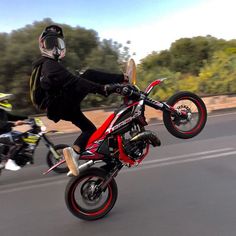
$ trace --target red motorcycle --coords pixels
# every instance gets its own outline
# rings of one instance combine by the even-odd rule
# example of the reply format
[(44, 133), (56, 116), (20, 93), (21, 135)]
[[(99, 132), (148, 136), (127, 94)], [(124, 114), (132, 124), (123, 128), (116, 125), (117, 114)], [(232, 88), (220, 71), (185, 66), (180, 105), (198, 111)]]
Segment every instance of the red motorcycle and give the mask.
[(124, 103), (112, 114), (107, 119), (100, 128), (99, 127), (90, 138), (86, 147), (86, 151), (82, 153), (79, 159), (87, 161), (79, 167), (79, 176), (70, 178), (65, 191), (65, 198), (66, 204), (71, 213), (77, 217), (86, 220), (95, 220), (104, 217), (113, 207), (117, 199), (118, 190), (115, 178), (123, 166), (131, 167), (136, 166), (148, 155), (150, 145), (155, 147), (161, 145), (160, 141), (154, 132), (146, 129), (147, 123), (145, 117), (145, 105), (149, 106), (155, 109), (163, 111), (163, 121), (165, 126), (170, 133), (178, 138), (185, 139), (191, 138), (199, 134), (204, 127), (207, 119), (207, 111), (204, 102), (197, 95), (190, 92), (179, 92), (174, 95), (166, 102), (158, 102), (148, 97), (153, 88), (161, 83), (163, 79), (156, 80), (149, 85), (144, 92), (137, 89), (134, 85), (136, 81), (136, 68), (134, 63), (131, 59), (127, 70), (130, 80), (130, 85), (124, 86), (121, 93), (124, 97)]

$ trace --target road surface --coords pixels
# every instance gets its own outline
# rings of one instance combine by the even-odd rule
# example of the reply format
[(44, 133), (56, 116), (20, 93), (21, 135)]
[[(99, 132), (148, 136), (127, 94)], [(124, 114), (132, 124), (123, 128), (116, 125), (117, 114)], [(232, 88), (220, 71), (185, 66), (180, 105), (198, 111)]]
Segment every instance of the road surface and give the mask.
[[(224, 113), (217, 113), (209, 116), (207, 124), (201, 134), (191, 140), (181, 140), (171, 136), (162, 124), (150, 124), (149, 129), (157, 132), (162, 142), (162, 146), (157, 148), (151, 148), (150, 154), (138, 168), (124, 168), (116, 179), (119, 191), (117, 202), (111, 212), (103, 219), (91, 222), (86, 222), (76, 218), (67, 210), (64, 200), (64, 190), (69, 177), (52, 173), (46, 176), (41, 174), (47, 169), (45, 161), (46, 148), (41, 144), (36, 152), (34, 165), (28, 166), (17, 172), (4, 171), (0, 177), (0, 236), (63, 236), (67, 235), (126, 236), (158, 236), (236, 236), (236, 112), (230, 111)], [(76, 134), (67, 134), (53, 137), (54, 143), (66, 143), (71, 144), (76, 138)]]

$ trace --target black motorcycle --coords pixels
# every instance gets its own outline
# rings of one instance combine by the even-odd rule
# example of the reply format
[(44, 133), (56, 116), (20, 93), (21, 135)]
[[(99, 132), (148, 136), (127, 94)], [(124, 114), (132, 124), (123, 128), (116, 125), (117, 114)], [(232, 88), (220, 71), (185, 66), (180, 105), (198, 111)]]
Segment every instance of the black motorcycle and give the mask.
[[(46, 128), (43, 123), (39, 118), (31, 118), (23, 122), (31, 127), (30, 129), (24, 132), (14, 131), (11, 132), (12, 136), (12, 142), (17, 146), (17, 150), (16, 154), (15, 159), (16, 164), (22, 167), (29, 163), (32, 164), (34, 163), (34, 154), (37, 146), (42, 138), (44, 143), (49, 150), (46, 157), (46, 160), (49, 167), (55, 166), (59, 162), (64, 159), (62, 152), (63, 149), (69, 145), (64, 144), (60, 144), (54, 145), (48, 136), (49, 133), (54, 133), (58, 131), (53, 130), (46, 132)], [(8, 137), (5, 133), (0, 136), (0, 162), (3, 170), (4, 164), (7, 160), (7, 155), (12, 145), (13, 144), (7, 144), (3, 141)], [(56, 173), (65, 173), (69, 171), (66, 165), (61, 165), (53, 169)], [(1, 168), (0, 171), (1, 174)]]

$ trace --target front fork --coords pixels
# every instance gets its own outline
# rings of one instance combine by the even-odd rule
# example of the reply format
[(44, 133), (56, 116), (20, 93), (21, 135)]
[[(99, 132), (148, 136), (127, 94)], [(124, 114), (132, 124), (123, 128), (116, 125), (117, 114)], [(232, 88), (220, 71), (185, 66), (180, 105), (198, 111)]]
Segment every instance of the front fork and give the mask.
[[(106, 164), (106, 165), (99, 167), (105, 170), (108, 173), (106, 177), (103, 181), (98, 180), (94, 189), (93, 187), (92, 189), (89, 195), (90, 195), (91, 200), (93, 200), (99, 197), (106, 189), (109, 184), (112, 180), (112, 179), (116, 177), (118, 173), (124, 165), (120, 162), (118, 162), (112, 167)], [(83, 169), (83, 171), (89, 168), (95, 164), (101, 162), (99, 161), (93, 161), (91, 160), (79, 166), (79, 170), (82, 171)]]
[(145, 104), (149, 106), (158, 110), (162, 110), (163, 112), (167, 112), (171, 113), (171, 116), (178, 119), (178, 118), (183, 119), (188, 119), (188, 113), (185, 111), (176, 109), (173, 107), (169, 105), (165, 102), (161, 102), (153, 100), (153, 99), (148, 98), (145, 100)]
[(108, 174), (106, 179), (97, 187), (98, 193), (100, 193), (104, 191), (112, 179), (116, 177), (118, 173), (122, 168), (124, 165), (122, 163), (118, 163)]
[(99, 197), (106, 189), (109, 184), (112, 180), (112, 179), (116, 177), (118, 173), (124, 165), (121, 163), (116, 164), (110, 171), (109, 170), (110, 168), (109, 166), (107, 169), (107, 165), (99, 168), (103, 168), (105, 171), (109, 171), (105, 179), (101, 183), (98, 179), (98, 181), (95, 188), (94, 188), (93, 192), (92, 192), (90, 197), (92, 197), (94, 199)]
[(50, 151), (53, 155), (56, 160), (60, 160), (61, 157), (60, 156), (56, 151), (54, 147), (54, 145), (45, 134), (42, 134), (42, 138), (46, 146)]

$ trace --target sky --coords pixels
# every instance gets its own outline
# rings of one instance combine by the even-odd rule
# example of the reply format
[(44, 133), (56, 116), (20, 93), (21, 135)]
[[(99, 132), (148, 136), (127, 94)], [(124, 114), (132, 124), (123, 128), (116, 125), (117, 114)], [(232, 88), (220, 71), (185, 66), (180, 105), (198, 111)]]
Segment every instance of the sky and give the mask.
[(50, 18), (55, 22), (72, 26), (78, 26), (95, 30), (100, 38), (112, 39), (117, 42), (122, 43), (125, 47), (127, 40), (132, 41), (129, 46), (131, 54), (135, 53), (134, 58), (140, 60), (152, 52), (168, 49), (172, 43), (181, 38), (185, 37), (204, 36), (209, 35), (227, 40), (236, 39), (236, 0), (108, 0), (42, 0), (38, 1), (26, 0), (0, 0), (0, 32), (9, 32), (16, 30), (34, 22), (43, 20), (45, 18)]

